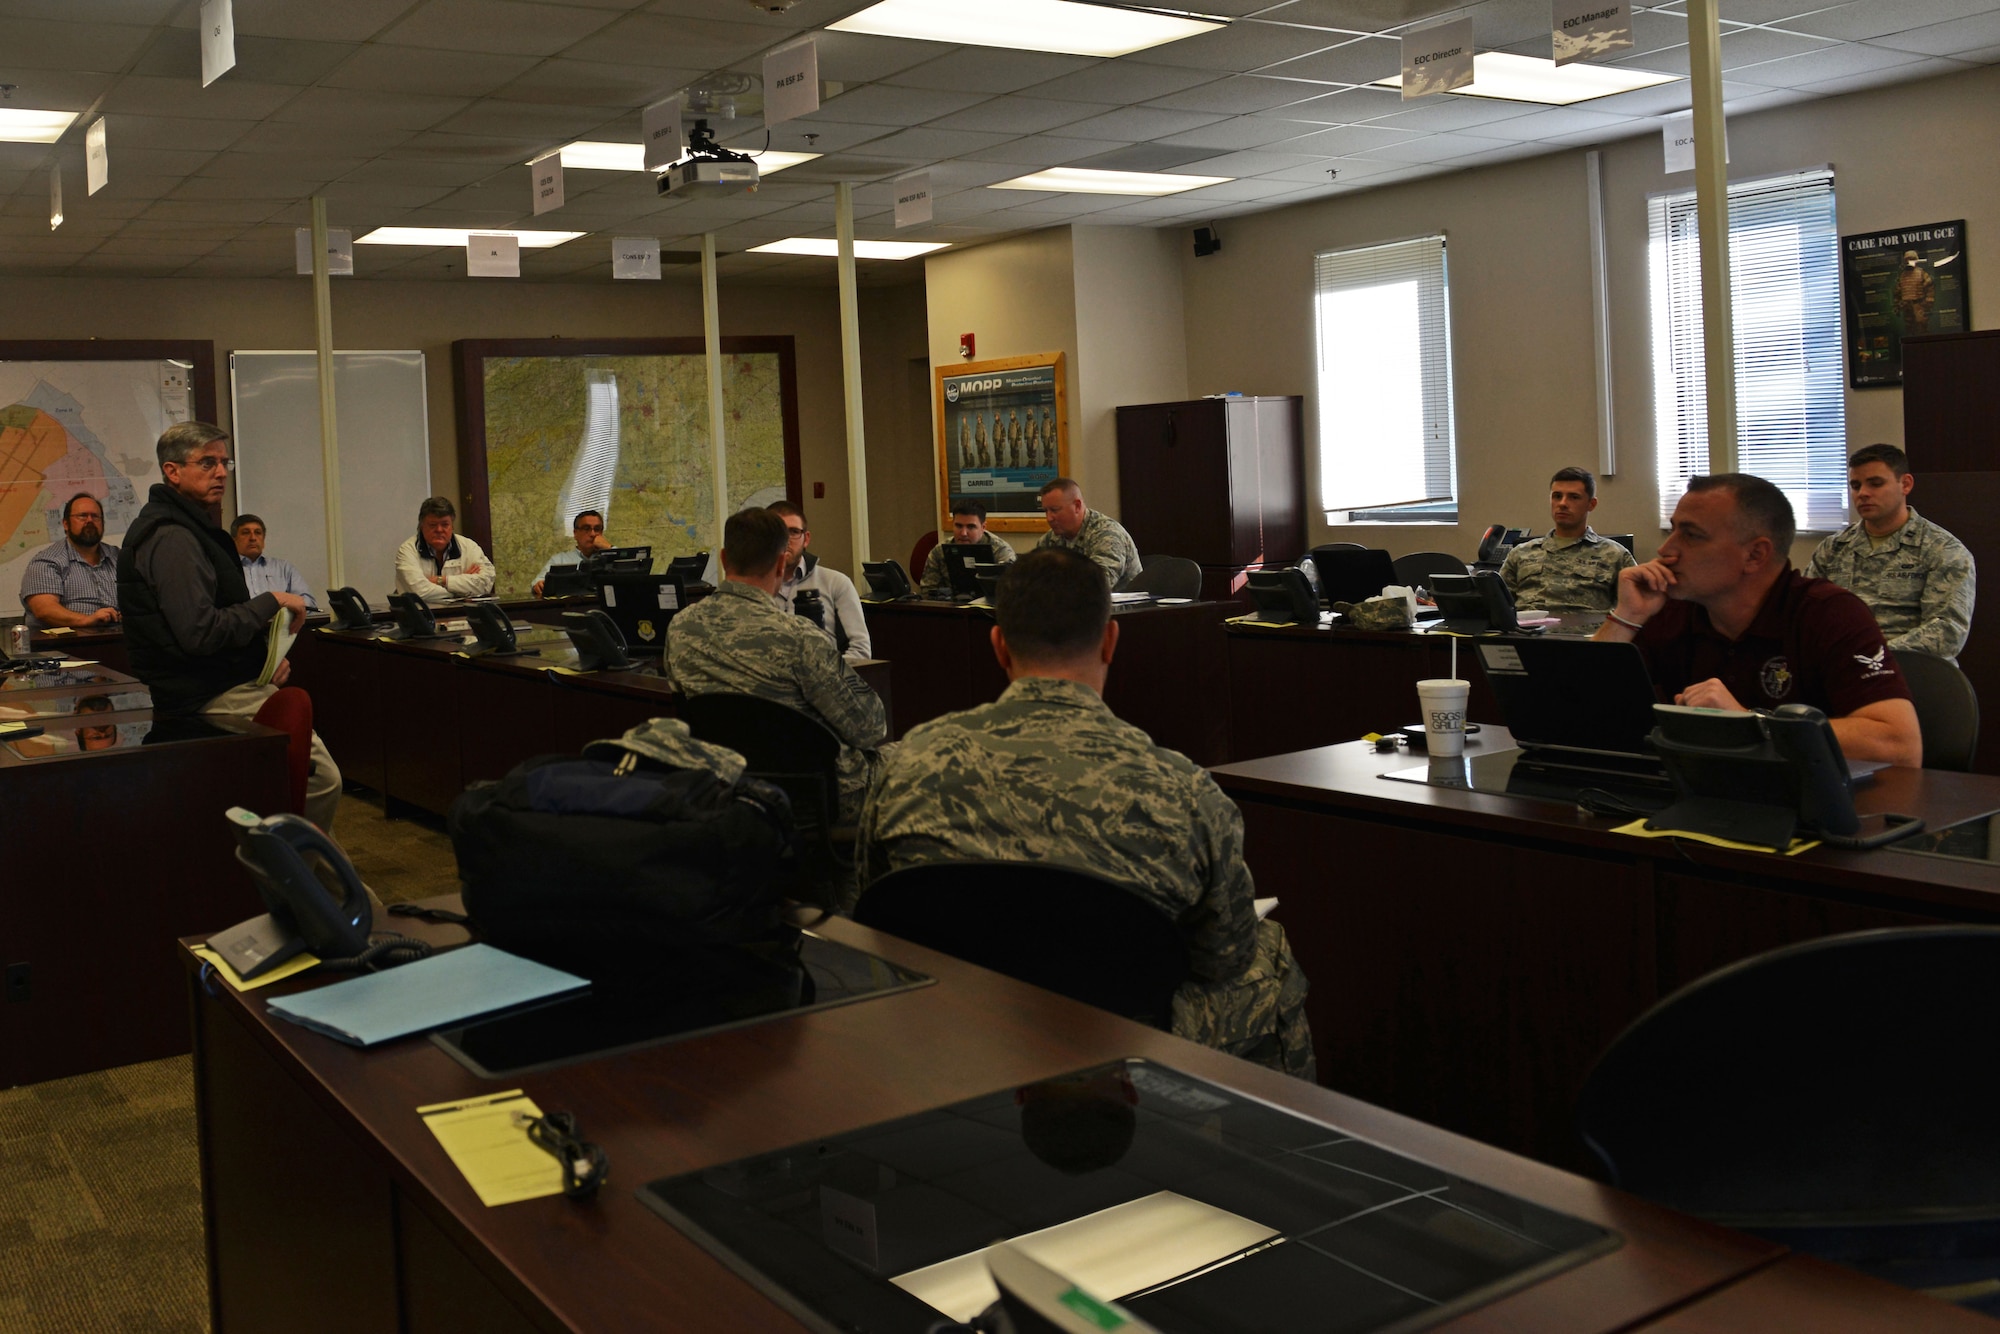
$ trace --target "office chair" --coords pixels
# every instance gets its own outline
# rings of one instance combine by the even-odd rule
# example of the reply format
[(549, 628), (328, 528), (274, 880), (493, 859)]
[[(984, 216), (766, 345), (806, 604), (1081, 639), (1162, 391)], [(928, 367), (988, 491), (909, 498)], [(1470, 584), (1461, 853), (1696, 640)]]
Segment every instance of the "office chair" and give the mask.
[(1202, 582), (1202, 569), (1198, 563), (1188, 558), (1157, 555), (1143, 558), (1141, 571), (1123, 586), (1122, 591), (1148, 593), (1157, 598), (1175, 598), (1194, 599), (1200, 597)]
[(1635, 534), (1605, 534), (1604, 536), (1624, 547), (1630, 553), (1636, 557)]
[(1175, 921), (1126, 887), (1093, 874), (1043, 863), (969, 861), (933, 863), (896, 870), (876, 880), (864, 891), (853, 915), (860, 923), (1065, 996), (1162, 1029), (1170, 1028), (1173, 994), (1188, 976), (1187, 950)]
[(1939, 926), (1865, 931), (1787, 946), (1723, 968), (1680, 989), (1633, 1023), (1601, 1057), (1579, 1098), (1576, 1124), (1616, 1185), (1661, 1203), (1911, 1287), (1962, 1287), (2000, 1278), (2000, 1039), (2000, 926)]
[(1331, 544), (1314, 547), (1312, 554), (1317, 573), (1318, 589), (1323, 601), (1358, 603), (1379, 595), (1384, 587), (1397, 580), (1393, 562), (1386, 550), (1365, 548), (1350, 544)]
[(1417, 552), (1395, 558), (1393, 565), (1395, 583), (1412, 588), (1429, 587), (1432, 576), (1439, 574), (1462, 575), (1468, 572), (1467, 564), (1458, 558), (1442, 552)]
[(795, 847), (798, 886), (795, 898), (829, 907), (843, 895), (852, 875), (853, 829), (839, 826), (838, 738), (823, 722), (788, 706), (745, 694), (719, 692), (681, 698), (676, 711), (695, 738), (727, 747), (744, 757), (748, 773), (782, 787), (790, 798), (797, 839)]
[(920, 583), (927, 558), (931, 551), (940, 542), (940, 534), (934, 530), (924, 534), (913, 547), (908, 568), (914, 580)]
[(311, 767), (311, 740), (314, 722), (313, 704), (310, 695), (299, 687), (287, 686), (279, 689), (260, 707), (253, 720), (259, 724), (286, 733), (289, 742), (287, 756), (287, 787), (290, 813), (303, 815), (305, 811), (305, 794)]
[(1963, 772), (1970, 771), (1977, 750), (1980, 719), (1978, 693), (1960, 668), (1948, 660), (1912, 652), (1895, 655), (1907, 683), (1920, 721), (1925, 768)]

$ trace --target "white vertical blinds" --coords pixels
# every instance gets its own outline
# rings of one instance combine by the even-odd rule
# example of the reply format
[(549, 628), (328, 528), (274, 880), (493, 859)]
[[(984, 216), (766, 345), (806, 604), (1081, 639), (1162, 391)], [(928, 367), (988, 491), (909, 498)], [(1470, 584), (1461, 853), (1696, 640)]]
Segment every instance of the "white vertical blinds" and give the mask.
[(1318, 346), (1318, 442), (1322, 503), (1330, 523), (1344, 521), (1351, 511), (1454, 501), (1455, 461), (1445, 237), (1429, 237), (1315, 255), (1315, 318)]
[[(1836, 530), (1845, 522), (1846, 459), (1838, 241), (1832, 171), (1818, 169), (1729, 187), (1731, 299), (1734, 325), (1739, 470), (1770, 480), (1788, 495), (1802, 530)], [(1709, 472), (1695, 194), (1691, 190), (1650, 199), (1653, 346), (1661, 526), (1666, 528), (1689, 477)]]

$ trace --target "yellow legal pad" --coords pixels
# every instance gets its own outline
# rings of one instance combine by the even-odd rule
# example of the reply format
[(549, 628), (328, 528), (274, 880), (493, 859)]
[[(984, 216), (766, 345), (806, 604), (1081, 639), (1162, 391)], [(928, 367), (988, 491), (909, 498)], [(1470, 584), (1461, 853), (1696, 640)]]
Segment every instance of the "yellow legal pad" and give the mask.
[(298, 974), (318, 964), (321, 960), (309, 953), (300, 954), (255, 979), (244, 981), (220, 955), (204, 945), (192, 947), (192, 952), (207, 963), (234, 989), (240, 991), (253, 990)]
[(532, 1100), (516, 1089), (468, 1100), (418, 1107), (418, 1113), (482, 1201), (489, 1207), (562, 1193), (562, 1170), (557, 1158), (531, 1142), (525, 1126), (515, 1123), (516, 1112), (538, 1118), (542, 1112)]
[(1786, 856), (1795, 855), (1819, 846), (1819, 839), (1810, 841), (1794, 838), (1789, 846), (1782, 850), (1763, 845), (1734, 841), (1698, 832), (1668, 829), (1654, 830), (1646, 828), (1645, 817), (1615, 829), (1611, 832), (1627, 834), (1648, 838), (1672, 837), (1689, 839), (1729, 849), (1770, 853), (1779, 852)]

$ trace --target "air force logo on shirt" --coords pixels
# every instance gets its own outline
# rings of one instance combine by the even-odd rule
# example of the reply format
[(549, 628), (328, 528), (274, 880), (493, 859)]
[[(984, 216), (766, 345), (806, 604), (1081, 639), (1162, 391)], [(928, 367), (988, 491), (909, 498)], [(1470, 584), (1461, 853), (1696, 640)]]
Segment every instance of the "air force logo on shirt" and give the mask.
[(1786, 658), (1781, 655), (1770, 659), (1761, 667), (1760, 682), (1766, 697), (1775, 700), (1784, 700), (1789, 693), (1795, 680)]
[(1872, 655), (1854, 654), (1853, 659), (1863, 670), (1862, 680), (1874, 679), (1892, 674), (1893, 669), (1886, 662), (1888, 652), (1886, 643)]

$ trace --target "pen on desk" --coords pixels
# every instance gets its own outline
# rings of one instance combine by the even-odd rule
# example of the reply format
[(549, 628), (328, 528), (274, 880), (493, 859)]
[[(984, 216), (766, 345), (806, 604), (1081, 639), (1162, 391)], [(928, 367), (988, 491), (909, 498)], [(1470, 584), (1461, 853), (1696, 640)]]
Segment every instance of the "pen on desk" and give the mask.
[(421, 1116), (469, 1110), (490, 1106), (525, 1097), (523, 1090), (517, 1088), (466, 1100), (421, 1106), (416, 1111)]

